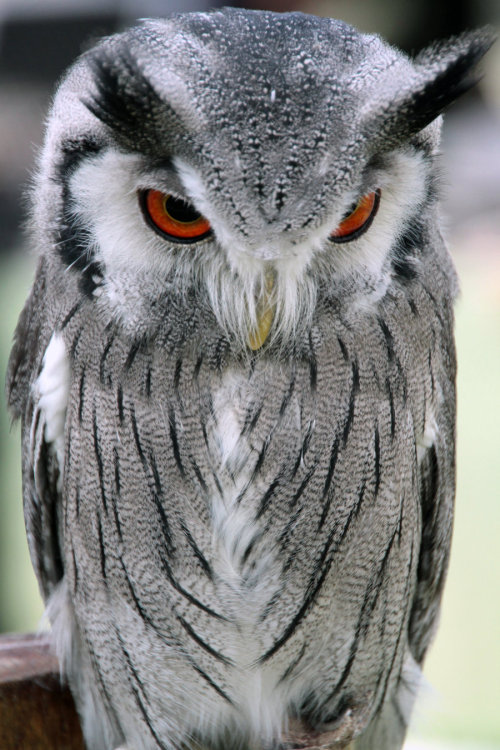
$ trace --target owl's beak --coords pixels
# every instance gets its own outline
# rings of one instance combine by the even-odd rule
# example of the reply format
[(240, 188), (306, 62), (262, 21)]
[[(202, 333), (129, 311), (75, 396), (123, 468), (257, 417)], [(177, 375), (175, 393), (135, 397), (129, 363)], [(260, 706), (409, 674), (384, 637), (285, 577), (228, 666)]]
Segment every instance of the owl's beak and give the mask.
[(256, 351), (262, 347), (269, 335), (274, 317), (275, 307), (273, 300), (273, 293), (275, 281), (275, 274), (273, 270), (268, 270), (265, 274), (263, 287), (256, 303), (257, 315), (257, 324), (255, 328), (249, 332), (248, 343), (251, 350)]

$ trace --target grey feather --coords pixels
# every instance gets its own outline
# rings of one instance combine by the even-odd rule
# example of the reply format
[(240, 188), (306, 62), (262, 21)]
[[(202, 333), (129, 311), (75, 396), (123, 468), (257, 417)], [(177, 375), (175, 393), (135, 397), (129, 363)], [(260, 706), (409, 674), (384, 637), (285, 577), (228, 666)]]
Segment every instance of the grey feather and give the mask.
[[(452, 307), (458, 283), (439, 229), (439, 113), (470, 84), (472, 69), (492, 41), (488, 31), (470, 33), (423, 53), (413, 61), (380, 40), (329, 18), (228, 10), (151, 21), (104, 40), (78, 60), (58, 87), (34, 189), (33, 240), (41, 256), (34, 287), (18, 326), (7, 379), (11, 410), (22, 419), (24, 502), (30, 552), (53, 626), (55, 644), (78, 706), (88, 747), (148, 749), (228, 745), (261, 748), (294, 742), (372, 750), (401, 748), (423, 660), (435, 629), (449, 553), (454, 493), (455, 369)], [(154, 191), (169, 196), (184, 233), (207, 219), (201, 239), (159, 226), (148, 202)], [(363, 195), (371, 207), (352, 231), (344, 220)]]

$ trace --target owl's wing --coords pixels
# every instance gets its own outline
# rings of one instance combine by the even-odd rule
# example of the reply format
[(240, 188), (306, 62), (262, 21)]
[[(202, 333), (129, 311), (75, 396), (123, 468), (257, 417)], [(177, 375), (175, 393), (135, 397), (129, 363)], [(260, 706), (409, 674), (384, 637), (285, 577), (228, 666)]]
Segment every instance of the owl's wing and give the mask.
[(19, 320), (7, 371), (6, 386), (8, 402), (14, 418), (21, 418), (22, 428), (22, 450), (24, 511), (28, 542), (31, 559), (45, 600), (63, 575), (62, 557), (59, 542), (59, 521), (60, 493), (58, 489), (60, 470), (58, 458), (52, 444), (46, 439), (45, 423), (36, 390), (36, 381), (42, 368), (43, 359), (51, 334), (46, 317), (46, 273), (42, 262), (38, 269), (33, 287)]
[(409, 629), (410, 648), (417, 663), (421, 664), (436, 629), (441, 599), (448, 563), (451, 541), (455, 485), (454, 480), (454, 409), (448, 413), (442, 414), (438, 424), (437, 440), (430, 446), (426, 448), (420, 466), (420, 499), (422, 524), (421, 543), (417, 574), (417, 585), (411, 613)]

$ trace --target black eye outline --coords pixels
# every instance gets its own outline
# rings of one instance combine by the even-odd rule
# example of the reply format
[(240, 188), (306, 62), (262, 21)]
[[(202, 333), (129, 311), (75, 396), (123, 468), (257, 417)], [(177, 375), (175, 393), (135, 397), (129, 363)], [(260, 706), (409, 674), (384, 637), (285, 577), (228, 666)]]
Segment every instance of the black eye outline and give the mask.
[(349, 242), (358, 238), (366, 232), (370, 227), (378, 211), (381, 198), (381, 189), (377, 188), (376, 190), (362, 196), (354, 208), (345, 215), (336, 230), (348, 219), (359, 209), (363, 200), (372, 195), (374, 196), (372, 207), (368, 216), (360, 226), (348, 234), (337, 237), (335, 237), (332, 232), (328, 238), (332, 243), (339, 244)]
[[(154, 189), (143, 189), (138, 191), (138, 197), (139, 205), (145, 221), (148, 226), (160, 236), (168, 241), (178, 244), (194, 244), (203, 241), (212, 235), (213, 231), (207, 219), (194, 208), (191, 204), (184, 200), (177, 198), (171, 194), (167, 194)], [(172, 227), (178, 226), (179, 230), (185, 229), (196, 224), (200, 220), (209, 227), (207, 230), (197, 235), (189, 236), (182, 236), (170, 232), (162, 228), (152, 215), (150, 205), (148, 205), (153, 194), (164, 199), (165, 210), (168, 216), (172, 221)], [(187, 221), (180, 218), (185, 216), (191, 214), (193, 219)], [(171, 202), (170, 209), (167, 209), (167, 203)], [(176, 209), (178, 209), (178, 217), (175, 216)]]

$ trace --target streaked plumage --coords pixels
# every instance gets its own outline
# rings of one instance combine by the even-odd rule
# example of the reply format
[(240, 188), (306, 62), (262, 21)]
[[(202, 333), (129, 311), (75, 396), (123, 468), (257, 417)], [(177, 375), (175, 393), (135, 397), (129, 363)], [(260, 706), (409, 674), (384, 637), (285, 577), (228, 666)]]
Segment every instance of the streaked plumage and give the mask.
[[(418, 681), (419, 669), (434, 631), (449, 553), (454, 487), (455, 366), (452, 305), (456, 290), (455, 272), (440, 233), (438, 191), (439, 112), (472, 83), (470, 71), (492, 42), (488, 32), (474, 32), (425, 51), (413, 61), (380, 40), (329, 18), (229, 10), (151, 21), (103, 41), (71, 67), (55, 98), (33, 193), (33, 234), (40, 258), (33, 289), (19, 323), (7, 378), (11, 409), (22, 420), (25, 517), (32, 559), (53, 625), (56, 646), (75, 697), (89, 748), (169, 749), (189, 746), (267, 748), (289, 740), (366, 750), (401, 748)], [(353, 231), (344, 218), (355, 204), (360, 218)], [(180, 225), (183, 239), (158, 226), (156, 211), (168, 227)]]

